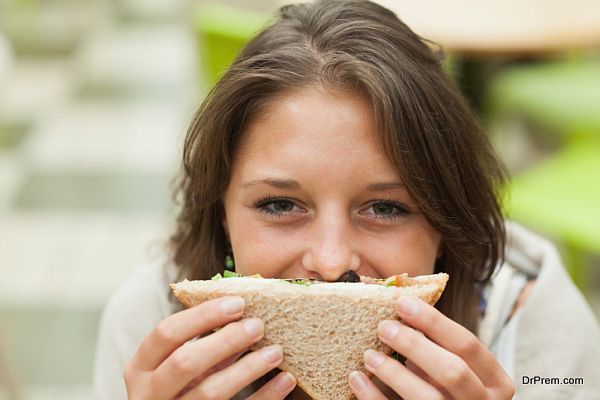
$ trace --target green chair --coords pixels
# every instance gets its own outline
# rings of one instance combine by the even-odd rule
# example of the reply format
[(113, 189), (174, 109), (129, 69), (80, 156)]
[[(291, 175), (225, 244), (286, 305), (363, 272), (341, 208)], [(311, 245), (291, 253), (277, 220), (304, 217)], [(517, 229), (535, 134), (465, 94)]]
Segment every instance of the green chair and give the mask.
[(556, 134), (560, 140), (570, 141), (580, 136), (590, 139), (600, 138), (600, 60), (596, 61), (580, 61), (555, 62), (536, 65), (527, 65), (510, 68), (505, 72), (494, 78), (487, 92), (484, 108), (485, 114), (492, 115), (496, 118), (506, 115), (518, 115), (549, 132)]
[(269, 16), (258, 12), (215, 3), (207, 3), (198, 7), (194, 15), (193, 22), (198, 48), (198, 52), (200, 60), (202, 82), (207, 90), (213, 86), (227, 69), (238, 53), (251, 37), (260, 31), (267, 24)]
[(565, 263), (575, 283), (585, 292), (588, 284), (589, 267), (586, 261), (586, 254), (600, 255), (600, 63), (588, 62), (563, 62), (510, 68), (491, 83), (486, 99), (486, 113), (496, 119), (515, 115), (552, 134), (560, 144), (560, 148), (546, 160), (514, 177), (508, 192), (506, 206), (509, 217), (562, 243)]

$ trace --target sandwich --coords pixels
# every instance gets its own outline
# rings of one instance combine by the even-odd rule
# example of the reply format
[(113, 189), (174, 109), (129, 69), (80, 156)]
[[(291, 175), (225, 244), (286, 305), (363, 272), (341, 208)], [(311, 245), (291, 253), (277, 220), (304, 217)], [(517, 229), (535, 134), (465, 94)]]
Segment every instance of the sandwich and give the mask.
[(214, 298), (231, 295), (242, 296), (246, 303), (244, 318), (261, 318), (266, 326), (263, 339), (251, 347), (252, 351), (275, 343), (283, 346), (284, 358), (278, 369), (290, 372), (296, 377), (298, 386), (314, 399), (327, 400), (346, 400), (354, 398), (348, 382), (349, 375), (354, 369), (370, 375), (364, 367), (363, 354), (369, 348), (391, 355), (392, 350), (378, 339), (377, 330), (379, 322), (388, 319), (399, 319), (394, 308), (399, 297), (410, 296), (417, 297), (430, 304), (436, 304), (444, 289), (449, 276), (444, 273), (412, 277), (405, 274), (395, 275), (386, 279), (376, 279), (358, 275), (351, 270), (344, 282), (323, 282), (310, 279), (266, 279), (259, 275), (244, 276), (226, 271), (225, 276), (218, 274), (210, 280), (184, 281), (170, 285), (174, 294), (184, 306), (191, 307)]

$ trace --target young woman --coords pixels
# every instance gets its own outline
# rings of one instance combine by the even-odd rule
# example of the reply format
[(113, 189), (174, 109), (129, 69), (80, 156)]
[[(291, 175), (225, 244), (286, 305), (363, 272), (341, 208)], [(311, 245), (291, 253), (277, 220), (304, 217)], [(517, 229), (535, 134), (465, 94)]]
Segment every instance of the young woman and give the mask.
[[(544, 329), (544, 317), (532, 323), (525, 312), (536, 291), (543, 297), (551, 285), (565, 301), (557, 326), (569, 325), (570, 314), (576, 317), (586, 344), (600, 336), (592, 316), (564, 274), (552, 248), (518, 227), (511, 227), (509, 244), (498, 198), (505, 174), (487, 139), (466, 104), (442, 70), (438, 56), (390, 11), (368, 1), (321, 1), (281, 8), (278, 19), (250, 42), (199, 108), (186, 137), (179, 193), (182, 202), (177, 229), (171, 240), (172, 254), (166, 262), (139, 269), (112, 298), (105, 311), (100, 332), (95, 381), (98, 398), (161, 399), (226, 399), (234, 396), (264, 399), (303, 398), (291, 374), (276, 371), (282, 360), (282, 348), (277, 345), (245, 354), (246, 349), (263, 336), (263, 322), (254, 319), (240, 320), (245, 303), (239, 298), (221, 298), (182, 312), (169, 296), (168, 283), (181, 279), (208, 279), (232, 262), (237, 272), (278, 278), (311, 277), (333, 282), (348, 271), (379, 278), (405, 272), (416, 275), (445, 271), (451, 276), (446, 290), (436, 307), (412, 300), (397, 306), (404, 325), (390, 320), (380, 325), (379, 337), (406, 359), (405, 363), (372, 351), (365, 353), (365, 366), (374, 376), (351, 373), (348, 384), (359, 399), (512, 399), (521, 373), (595, 377), (599, 371), (589, 358), (598, 354), (598, 342), (583, 351), (569, 344), (572, 353), (556, 372), (544, 368), (544, 360), (559, 361), (566, 348), (538, 350), (539, 342), (524, 339), (529, 346), (523, 350), (519, 328)], [(560, 388), (570, 398), (584, 398), (594, 384), (590, 381), (583, 387)], [(539, 306), (532, 314), (544, 313), (544, 302)], [(491, 275), (498, 266), (501, 272), (492, 282)], [(525, 350), (525, 362), (518, 357)]]

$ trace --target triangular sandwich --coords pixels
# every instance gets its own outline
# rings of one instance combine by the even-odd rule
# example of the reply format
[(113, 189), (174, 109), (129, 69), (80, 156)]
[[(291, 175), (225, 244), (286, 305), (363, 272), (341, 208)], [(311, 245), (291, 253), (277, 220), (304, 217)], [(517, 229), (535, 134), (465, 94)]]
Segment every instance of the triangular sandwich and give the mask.
[(440, 298), (448, 279), (448, 274), (441, 274), (412, 277), (403, 274), (384, 279), (362, 277), (359, 283), (335, 282), (327, 283), (304, 279), (292, 280), (269, 279), (235, 276), (223, 278), (219, 276), (207, 281), (184, 281), (171, 285), (175, 295), (185, 306), (190, 307), (211, 299), (228, 295), (242, 296), (246, 303), (244, 317), (261, 318), (265, 324), (265, 334), (263, 339), (253, 346), (252, 350), (274, 344), (282, 345), (285, 357), (279, 368), (295, 375), (299, 386), (312, 398), (323, 400), (347, 400), (353, 398), (348, 381), (350, 372), (356, 370), (367, 372), (364, 368), (363, 353), (368, 349), (374, 349), (391, 355), (392, 350), (377, 338), (377, 328), (380, 321), (398, 318), (395, 309), (397, 299), (404, 296), (415, 296), (433, 305)]

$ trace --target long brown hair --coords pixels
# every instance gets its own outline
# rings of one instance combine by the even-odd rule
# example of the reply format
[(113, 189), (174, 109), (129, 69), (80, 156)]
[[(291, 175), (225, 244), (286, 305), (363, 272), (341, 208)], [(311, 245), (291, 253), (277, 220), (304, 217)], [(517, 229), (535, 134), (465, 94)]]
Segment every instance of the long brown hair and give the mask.
[(189, 127), (184, 147), (182, 171), (177, 182), (176, 194), (181, 204), (176, 230), (171, 239), (173, 261), (180, 268), (181, 278), (206, 279), (223, 270), (228, 243), (222, 226), (223, 208), (221, 200), (229, 181), (232, 154), (251, 117), (257, 115), (264, 104), (275, 96), (308, 85), (320, 85), (333, 89), (359, 91), (369, 99), (387, 155), (402, 174), (406, 186), (431, 224), (442, 235), (442, 255), (436, 263), (436, 271), (450, 274), (448, 286), (437, 307), (448, 316), (472, 330), (476, 330), (476, 284), (487, 282), (496, 265), (503, 260), (505, 234), (498, 190), (504, 182), (505, 173), (472, 111), (443, 70), (441, 57), (392, 13), (383, 7), (369, 1), (322, 0), (314, 3), (283, 6), (271, 24), (249, 42), (203, 102)]

